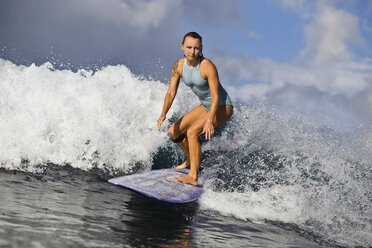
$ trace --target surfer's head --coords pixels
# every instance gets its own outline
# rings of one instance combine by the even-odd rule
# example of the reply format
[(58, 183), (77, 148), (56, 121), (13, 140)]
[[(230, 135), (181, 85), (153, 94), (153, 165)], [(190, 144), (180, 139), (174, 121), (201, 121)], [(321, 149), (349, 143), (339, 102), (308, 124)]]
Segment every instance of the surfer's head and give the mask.
[(202, 44), (202, 38), (198, 33), (194, 32), (188, 32), (188, 33), (184, 35), (186, 36), (184, 36), (182, 44), (184, 44), (187, 37), (192, 37), (190, 38), (198, 39), (200, 40), (200, 44)]
[(189, 32), (184, 36), (183, 41), (181, 47), (184, 52), (184, 56), (189, 60), (194, 60), (198, 58), (199, 56), (202, 57), (203, 57), (202, 52), (202, 38), (198, 33), (194, 32)]

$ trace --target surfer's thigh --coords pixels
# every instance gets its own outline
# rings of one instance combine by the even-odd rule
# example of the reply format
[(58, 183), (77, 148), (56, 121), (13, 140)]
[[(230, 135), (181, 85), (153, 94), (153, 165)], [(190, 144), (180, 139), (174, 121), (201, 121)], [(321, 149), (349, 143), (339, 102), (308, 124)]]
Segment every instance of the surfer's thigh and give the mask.
[(175, 139), (179, 137), (181, 135), (187, 132), (188, 129), (197, 121), (202, 117), (207, 116), (207, 111), (200, 105), (199, 105), (187, 113), (175, 123), (170, 127), (168, 131), (171, 138)]
[[(225, 105), (223, 106), (219, 106), (216, 112), (216, 115), (212, 122), (214, 128), (217, 128), (223, 124), (232, 117), (233, 107), (229, 105)], [(206, 112), (206, 114), (198, 116), (193, 122), (191, 126), (187, 129), (187, 136), (190, 137), (198, 137), (202, 135), (204, 126), (208, 118), (208, 112)]]
[(213, 124), (214, 128), (216, 128), (220, 126), (230, 119), (233, 113), (233, 106), (229, 105), (221, 105), (223, 106), (219, 106), (217, 110), (215, 119), (213, 120)]

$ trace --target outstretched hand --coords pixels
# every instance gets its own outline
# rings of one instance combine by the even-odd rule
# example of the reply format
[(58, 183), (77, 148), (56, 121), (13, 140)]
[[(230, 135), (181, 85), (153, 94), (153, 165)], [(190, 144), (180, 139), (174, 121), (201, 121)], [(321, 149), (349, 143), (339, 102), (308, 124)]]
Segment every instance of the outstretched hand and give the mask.
[(214, 133), (214, 128), (212, 122), (213, 121), (207, 120), (205, 124), (204, 123), (203, 132), (202, 131), (203, 135), (205, 132), (205, 138), (206, 140), (210, 140), (213, 137)]
[(159, 132), (161, 127), (161, 126), (163, 122), (166, 118), (166, 116), (162, 115), (161, 115), (157, 122), (157, 127)]

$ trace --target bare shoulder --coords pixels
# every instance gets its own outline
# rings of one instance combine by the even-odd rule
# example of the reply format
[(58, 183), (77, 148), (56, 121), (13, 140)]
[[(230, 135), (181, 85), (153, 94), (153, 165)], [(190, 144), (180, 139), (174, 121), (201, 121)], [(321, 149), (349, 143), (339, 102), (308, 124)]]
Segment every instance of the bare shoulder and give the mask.
[(172, 69), (172, 77), (176, 75), (181, 76), (182, 76), (183, 65), (184, 59), (184, 58), (182, 58), (174, 62)]
[(206, 58), (203, 58), (203, 59), (200, 64), (200, 68), (201, 74), (205, 75), (206, 74), (213, 73), (217, 73), (217, 69), (213, 62), (210, 60)]
[(207, 58), (203, 58), (200, 63), (201, 66), (214, 66), (213, 62)]

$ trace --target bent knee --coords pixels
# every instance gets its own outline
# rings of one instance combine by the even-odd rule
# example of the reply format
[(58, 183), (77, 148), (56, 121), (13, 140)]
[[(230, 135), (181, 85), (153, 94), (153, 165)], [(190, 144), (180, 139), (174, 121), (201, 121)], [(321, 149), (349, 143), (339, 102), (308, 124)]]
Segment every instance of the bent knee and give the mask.
[(187, 130), (187, 136), (190, 138), (198, 138), (201, 134), (201, 130), (198, 128), (193, 128), (193, 127)]
[(176, 138), (173, 124), (168, 130), (168, 133), (171, 139), (175, 139)]

